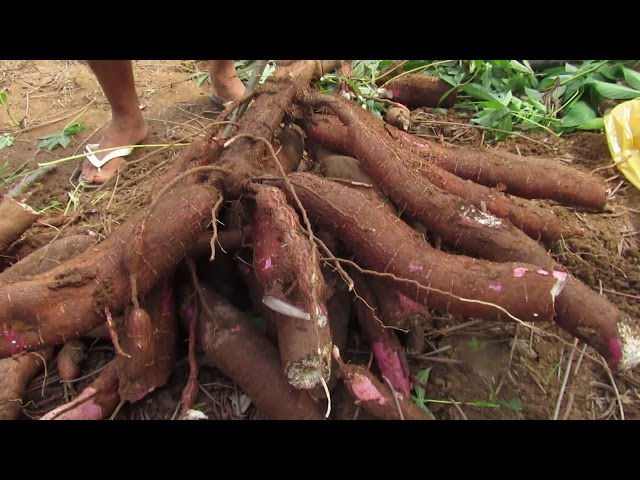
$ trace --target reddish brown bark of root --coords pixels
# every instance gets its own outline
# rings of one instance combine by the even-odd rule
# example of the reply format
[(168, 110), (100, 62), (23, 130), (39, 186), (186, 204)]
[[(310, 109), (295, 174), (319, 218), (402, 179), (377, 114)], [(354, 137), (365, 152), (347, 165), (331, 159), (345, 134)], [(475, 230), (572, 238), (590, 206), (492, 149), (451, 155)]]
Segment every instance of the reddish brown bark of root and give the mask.
[[(353, 187), (338, 184), (310, 174), (296, 173), (288, 176), (304, 207), (314, 220), (340, 237), (351, 252), (356, 253), (361, 265), (372, 270), (394, 274), (411, 282), (397, 282), (397, 288), (408, 297), (442, 311), (491, 320), (508, 318), (504, 310), (524, 321), (549, 321), (554, 317), (553, 297), (562, 279), (537, 273), (538, 267), (522, 263), (497, 263), (449, 254), (433, 249), (424, 239), (398, 218)], [(556, 272), (557, 277), (565, 277), (566, 273)], [(415, 282), (425, 287), (420, 289)]]
[(430, 316), (427, 306), (417, 302), (400, 292), (392, 281), (379, 278), (371, 278), (370, 283), (378, 301), (383, 321), (388, 325), (401, 329), (406, 332), (405, 339), (405, 346), (407, 353), (419, 355), (424, 347), (424, 334), (425, 326)]
[(18, 418), (22, 407), (22, 400), (26, 387), (36, 374), (38, 374), (45, 364), (51, 357), (53, 352), (53, 348), (48, 348), (39, 351), (0, 360), (0, 420), (14, 420)]
[[(535, 157), (523, 157), (500, 150), (486, 151), (462, 147), (444, 146), (402, 131), (387, 125), (385, 134), (396, 143), (396, 148), (405, 150), (421, 160), (435, 165), (459, 177), (487, 187), (503, 190), (507, 193), (526, 199), (546, 199), (555, 201), (562, 204), (601, 212), (606, 204), (607, 186), (602, 179), (582, 172), (574, 167), (565, 166), (554, 160)], [(347, 153), (350, 145), (342, 139), (347, 138), (345, 126), (332, 115), (310, 115), (304, 127), (307, 134), (312, 138), (324, 141), (328, 147)]]
[(362, 367), (344, 363), (340, 358), (338, 350), (334, 348), (334, 357), (338, 362), (341, 375), (350, 393), (362, 408), (375, 417), (385, 420), (431, 420), (431, 418), (408, 398), (398, 393), (394, 394), (389, 386), (375, 378), (372, 373)]
[(5, 198), (0, 203), (0, 252), (4, 252), (4, 250), (22, 235), (35, 221), (40, 215), (27, 205), (10, 198)]
[[(306, 313), (313, 322), (322, 327), (327, 323), (326, 306), (324, 302), (325, 288), (323, 276), (319, 264), (319, 255), (314, 244), (304, 236), (296, 213), (288, 203), (282, 191), (275, 187), (261, 186), (255, 188), (257, 209), (253, 217), (252, 228), (255, 248), (254, 261), (256, 275), (265, 288), (265, 303), (270, 308), (287, 315), (294, 315), (288, 305), (294, 306)], [(288, 304), (286, 309), (281, 308), (280, 303)], [(274, 294), (276, 288), (283, 292)], [(285, 294), (290, 289), (295, 292)], [(274, 300), (280, 300), (277, 306)]]
[(349, 272), (355, 284), (355, 289), (358, 297), (355, 304), (357, 315), (362, 329), (369, 337), (376, 362), (382, 376), (387, 378), (394, 389), (406, 398), (410, 396), (410, 388), (409, 371), (406, 356), (393, 330), (385, 327), (380, 318), (380, 311), (376, 297), (366, 278), (352, 268)]
[[(353, 302), (352, 293), (348, 291), (346, 284), (341, 280), (336, 280), (340, 283), (336, 284), (333, 295), (327, 302), (331, 340), (333, 345), (342, 350), (346, 348), (348, 337), (348, 330), (349, 322), (352, 311), (352, 306)], [(328, 387), (331, 392), (336, 385), (338, 379), (337, 372), (337, 364), (334, 358), (331, 356), (331, 375), (328, 383)], [(332, 276), (338, 277), (336, 274)]]
[[(326, 313), (324, 302), (315, 292), (304, 293), (304, 281), (300, 275), (322, 275), (319, 269), (310, 263), (308, 243), (296, 233), (299, 226), (293, 210), (280, 214), (289, 221), (280, 223), (281, 229), (277, 227), (273, 215), (266, 214), (259, 208), (252, 213), (252, 232), (254, 236), (254, 263), (256, 275), (263, 287), (263, 303), (273, 310), (267, 313), (269, 322), (276, 325), (280, 352), (283, 366), (287, 380), (296, 388), (309, 389), (319, 386), (322, 378), (327, 383), (330, 375), (331, 355), (331, 344), (330, 328), (326, 319), (322, 322), (312, 321), (308, 299), (312, 297), (319, 308)], [(275, 190), (261, 190), (258, 197), (259, 205), (265, 201), (259, 196), (266, 194), (280, 196), (278, 210), (283, 208), (282, 202), (285, 198)], [(301, 245), (305, 248), (297, 252), (294, 245)], [(321, 295), (324, 289), (323, 282), (319, 284)], [(307, 256), (305, 260), (294, 255)], [(288, 243), (293, 238), (293, 244)]]
[(64, 344), (57, 357), (56, 362), (61, 381), (67, 382), (76, 379), (80, 374), (80, 364), (84, 361), (86, 352), (86, 346), (82, 339), (72, 339)]
[(61, 238), (49, 244), (38, 249), (16, 263), (4, 271), (0, 273), (0, 282), (13, 282), (27, 278), (49, 270), (60, 265), (67, 260), (76, 256), (84, 252), (97, 243), (95, 238), (87, 235), (73, 235)]
[(127, 265), (135, 270), (126, 271), (125, 258), (132, 242), (132, 231), (147, 215), (146, 209), (134, 216), (97, 247), (48, 272), (20, 282), (0, 284), (0, 322), (3, 330), (0, 336), (0, 358), (24, 351), (62, 342), (96, 326), (103, 320), (104, 309), (108, 308), (115, 314), (131, 301), (130, 274), (136, 275), (138, 293), (144, 295), (157, 280), (170, 272), (195, 241), (211, 220), (211, 210), (218, 197), (217, 190), (204, 186), (194, 186), (187, 189), (177, 189), (164, 195), (146, 221), (142, 239), (143, 250), (136, 252), (135, 261), (129, 261)]
[(520, 261), (547, 267), (553, 263), (550, 257), (538, 243), (513, 226), (509, 221), (485, 213), (459, 197), (448, 194), (428, 181), (411, 166), (411, 158), (401, 151), (395, 150), (394, 145), (377, 132), (375, 126), (379, 120), (352, 103), (327, 95), (314, 93), (304, 97), (304, 102), (317, 107), (324, 106), (331, 108), (346, 125), (354, 144), (354, 155), (362, 164), (365, 170), (400, 209), (408, 215), (421, 221), (429, 230), (439, 234), (449, 243), (476, 257), (497, 261)]
[(118, 357), (119, 396), (122, 400), (134, 402), (139, 400), (155, 389), (166, 384), (173, 370), (176, 351), (177, 322), (171, 282), (168, 278), (160, 281), (146, 296), (141, 304), (143, 308), (133, 308), (128, 314), (122, 346), (123, 350), (129, 354), (132, 358)]
[[(198, 340), (205, 355), (209, 362), (238, 384), (263, 414), (272, 419), (323, 419), (318, 405), (306, 391), (296, 389), (286, 381), (283, 373), (278, 351), (267, 339), (248, 323), (241, 312), (227, 302), (213, 290), (205, 289), (202, 293), (205, 304), (199, 309), (198, 328)], [(181, 312), (188, 320), (195, 311), (193, 306), (185, 305), (181, 308)]]
[[(553, 212), (536, 212), (516, 204), (501, 192), (461, 178), (443, 169), (438, 165), (422, 161), (408, 149), (393, 139), (394, 131), (396, 138), (400, 133), (388, 125), (381, 131), (382, 124), (373, 122), (379, 137), (395, 143), (393, 147), (410, 167), (414, 171), (423, 175), (425, 179), (441, 189), (465, 200), (477, 208), (509, 221), (517, 228), (523, 231), (533, 239), (540, 239), (546, 242), (557, 240), (561, 235), (568, 236), (571, 232), (566, 231), (559, 219)], [(346, 127), (338, 125), (330, 117), (319, 115), (312, 115), (305, 125), (305, 129), (310, 137), (330, 148), (338, 149), (343, 152), (354, 156), (358, 156), (358, 148), (352, 139)], [(392, 161), (393, 157), (388, 160)]]
[[(623, 313), (604, 298), (566, 273), (525, 264), (511, 263), (491, 263), (456, 255), (449, 255), (433, 249), (405, 224), (352, 187), (344, 186), (311, 175), (298, 173), (289, 176), (305, 208), (322, 225), (335, 232), (340, 232), (340, 237), (350, 250), (357, 253), (361, 265), (372, 270), (389, 273), (439, 290), (428, 291), (404, 282), (396, 282), (400, 291), (409, 297), (439, 310), (484, 319), (508, 319), (504, 311), (523, 321), (553, 320), (561, 327), (590, 345), (603, 355), (612, 367), (628, 369), (640, 362), (638, 351), (640, 332), (636, 321)], [(445, 291), (468, 300), (464, 301), (446, 296)], [(542, 279), (553, 281), (537, 285)], [(360, 215), (361, 211), (367, 211), (367, 217)], [(520, 282), (526, 275), (529, 282)], [(497, 304), (502, 310), (495, 310)]]
[[(24, 390), (33, 377), (39, 373), (53, 353), (53, 348), (46, 348), (33, 353), (0, 360), (0, 386), (0, 406), (0, 419), (17, 419), (20, 409), (20, 403)], [(9, 282), (14, 281), (45, 272), (67, 260), (76, 256), (94, 244), (96, 241), (85, 235), (77, 235), (59, 239), (46, 246), (42, 247), (4, 271), (0, 273), (0, 282)], [(79, 368), (78, 364), (82, 358), (82, 346), (71, 341), (63, 347), (58, 356), (58, 369), (62, 380), (68, 380), (77, 376)]]
[(565, 287), (556, 300), (556, 306), (557, 314), (556, 321), (562, 328), (591, 346), (603, 356), (611, 368), (622, 370), (628, 370), (640, 363), (640, 326), (637, 319), (631, 317), (617, 308), (603, 296), (583, 284), (574, 277), (570, 276)]
[(119, 402), (118, 387), (118, 378), (116, 368), (114, 363), (101, 372), (98, 377), (73, 400), (47, 413), (39, 420), (103, 420), (113, 413)]
[(421, 107), (439, 107), (448, 108), (452, 107), (455, 103), (457, 96), (455, 88), (443, 80), (432, 76), (417, 74), (406, 74), (392, 79), (383, 87), (385, 91), (382, 96), (389, 98), (394, 101), (405, 105), (411, 109)]
[(386, 324), (405, 329), (409, 328), (411, 319), (415, 317), (419, 317), (425, 319), (430, 317), (429, 310), (426, 306), (407, 297), (396, 289), (395, 283), (387, 279), (375, 278), (370, 281), (371, 287), (378, 301), (382, 315)]
[(284, 371), (287, 381), (296, 388), (310, 390), (321, 386), (322, 378), (327, 384), (330, 378), (332, 338), (329, 323), (321, 327), (315, 325), (309, 320), (302, 320), (273, 312), (269, 312), (270, 319), (277, 325), (279, 351)]

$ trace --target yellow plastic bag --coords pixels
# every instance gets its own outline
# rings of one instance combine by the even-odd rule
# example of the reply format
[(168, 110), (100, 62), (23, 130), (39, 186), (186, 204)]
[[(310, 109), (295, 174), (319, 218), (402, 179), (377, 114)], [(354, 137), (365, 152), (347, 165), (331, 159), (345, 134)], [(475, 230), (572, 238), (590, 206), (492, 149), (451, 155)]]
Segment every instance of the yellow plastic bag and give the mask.
[(619, 104), (604, 116), (605, 131), (608, 143), (609, 149), (613, 159), (619, 170), (636, 188), (640, 189), (640, 99), (634, 99)]

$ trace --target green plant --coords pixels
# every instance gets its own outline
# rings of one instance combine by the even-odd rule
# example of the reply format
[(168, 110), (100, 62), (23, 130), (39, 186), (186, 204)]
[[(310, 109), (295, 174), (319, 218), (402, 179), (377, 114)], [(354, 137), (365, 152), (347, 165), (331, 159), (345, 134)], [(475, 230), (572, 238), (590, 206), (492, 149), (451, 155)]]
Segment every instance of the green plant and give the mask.
[(210, 76), (209, 72), (203, 71), (196, 71), (196, 72), (190, 75), (188, 79), (195, 79), (196, 81), (196, 86), (199, 87), (206, 81), (210, 84)]
[(77, 211), (80, 206), (80, 198), (79, 193), (83, 187), (83, 182), (79, 182), (75, 187), (72, 192), (67, 192), (69, 199), (63, 212), (63, 216), (67, 215), (72, 205), (73, 205), (73, 212)]
[(494, 404), (496, 403), (509, 409), (517, 412), (522, 409), (522, 404), (519, 399), (515, 399), (507, 401), (507, 400), (497, 398), (497, 393), (494, 389), (490, 387), (489, 392), (489, 403)]
[[(496, 61), (476, 61), (472, 64), (478, 73), (471, 76), (471, 67), (466, 79), (453, 78), (444, 74), (440, 77), (454, 85), (457, 81), (462, 94), (456, 107), (475, 111), (472, 121), (480, 125), (497, 128), (510, 132), (515, 128), (530, 130), (543, 130), (554, 135), (560, 135), (577, 130), (598, 130), (603, 128), (602, 112), (598, 110), (603, 99), (620, 100), (640, 97), (640, 75), (629, 67), (636, 65), (638, 61), (585, 61), (578, 66), (567, 63), (563, 66), (551, 68), (535, 73), (526, 62), (500, 60)], [(505, 139), (508, 133), (498, 132), (493, 137), (498, 140)], [(618, 84), (624, 81), (630, 86)]]
[(0, 103), (5, 110), (5, 111), (11, 122), (14, 126), (19, 126), (20, 122), (16, 121), (12, 116), (9, 108), (8, 103), (7, 95), (5, 90), (0, 90)]
[(16, 179), (24, 176), (30, 173), (30, 170), (21, 167), (15, 170), (11, 166), (6, 160), (5, 163), (0, 166), (0, 186), (4, 186), (12, 182)]
[(450, 404), (457, 403), (461, 405), (471, 406), (483, 408), (491, 408), (498, 409), (505, 407), (517, 412), (523, 408), (520, 400), (516, 399), (509, 401), (497, 398), (496, 390), (490, 388), (488, 401), (460, 402), (455, 402), (452, 400), (443, 400), (426, 398), (426, 393), (425, 388), (421, 385), (425, 385), (428, 383), (431, 366), (420, 371), (416, 376), (420, 384), (414, 386), (414, 392), (416, 393), (411, 395), (411, 400), (420, 408), (432, 417), (435, 418), (433, 414), (426, 405), (431, 403)]
[[(418, 385), (414, 386), (415, 395), (411, 395), (411, 399), (416, 405), (433, 418), (435, 418), (431, 411), (430, 411), (426, 405), (429, 401), (425, 398), (426, 390), (422, 386)], [(421, 370), (416, 376), (420, 383), (425, 385), (428, 383), (429, 375), (431, 367)]]
[[(599, 130), (604, 128), (600, 106), (603, 99), (622, 100), (640, 97), (640, 74), (631, 69), (640, 63), (636, 60), (619, 61), (615, 60), (587, 61), (535, 71), (526, 60), (414, 60), (403, 63), (401, 76), (410, 73), (436, 76), (450, 84), (451, 88), (443, 97), (458, 89), (455, 110), (471, 114), (471, 122), (481, 126), (485, 129), (487, 140), (503, 140), (517, 130), (540, 131), (557, 136), (577, 130)], [(364, 96), (373, 96), (377, 94), (372, 87), (381, 70), (391, 64), (391, 60), (355, 60), (353, 64), (353, 73), (349, 87), (355, 94), (355, 100), (365, 104)], [(331, 94), (340, 80), (346, 80), (335, 76), (326, 75), (317, 85)], [(368, 101), (367, 108), (380, 110), (384, 107), (377, 102)]]
[(376, 86), (375, 81), (378, 75), (380, 69), (384, 68), (390, 61), (376, 60), (354, 60), (352, 66), (352, 73), (349, 78), (336, 74), (327, 74), (320, 78), (316, 83), (316, 88), (325, 93), (331, 94), (336, 93), (340, 85), (344, 85), (348, 86), (351, 96), (355, 102), (375, 114), (377, 117), (382, 118), (382, 111), (386, 107), (385, 103), (376, 101), (378, 87)]
[(486, 344), (485, 342), (482, 342), (478, 340), (474, 335), (471, 340), (468, 343), (469, 347), (470, 347), (472, 352), (477, 352), (485, 348)]
[(55, 200), (51, 202), (51, 203), (40, 210), (37, 211), (38, 214), (43, 214), (43, 213), (53, 209), (58, 210), (59, 210), (62, 205), (59, 201)]
[(77, 122), (74, 122), (69, 124), (61, 131), (39, 137), (37, 138), (42, 141), (36, 146), (39, 148), (45, 148), (50, 151), (51, 151), (59, 146), (66, 148), (71, 142), (71, 136), (81, 132), (86, 129), (83, 125)]
[(0, 136), (0, 150), (4, 149), (3, 148), (12, 146), (14, 143), (14, 138), (13, 136), (9, 134), (4, 134), (6, 135)]

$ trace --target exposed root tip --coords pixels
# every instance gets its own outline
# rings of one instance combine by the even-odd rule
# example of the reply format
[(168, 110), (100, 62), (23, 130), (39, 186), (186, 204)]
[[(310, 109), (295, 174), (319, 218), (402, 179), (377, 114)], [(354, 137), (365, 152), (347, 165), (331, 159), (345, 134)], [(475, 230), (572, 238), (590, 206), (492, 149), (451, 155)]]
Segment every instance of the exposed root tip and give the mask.
[(629, 318), (624, 318), (618, 322), (618, 331), (621, 344), (621, 356), (618, 368), (623, 371), (627, 371), (637, 366), (640, 362), (640, 327)]

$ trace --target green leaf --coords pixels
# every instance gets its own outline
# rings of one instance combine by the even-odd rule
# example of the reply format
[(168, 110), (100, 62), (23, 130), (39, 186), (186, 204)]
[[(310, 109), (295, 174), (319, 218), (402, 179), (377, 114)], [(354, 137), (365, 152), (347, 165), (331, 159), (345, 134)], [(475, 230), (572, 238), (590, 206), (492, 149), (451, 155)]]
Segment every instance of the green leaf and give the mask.
[(418, 372), (416, 376), (420, 382), (424, 383), (428, 383), (430, 372), (432, 367), (428, 367)]
[(545, 105), (536, 100), (532, 98), (528, 98), (524, 103), (532, 106), (539, 111), (542, 112), (546, 113), (547, 109)]
[[(209, 73), (204, 71), (197, 71), (189, 76), (189, 79), (197, 79), (196, 82), (196, 87), (200, 87), (205, 80), (209, 80)], [(242, 62), (235, 62), (236, 70), (238, 70), (244, 65), (240, 65), (247, 62), (243, 61), (240, 61)]]
[(512, 95), (511, 91), (507, 91), (507, 92), (503, 99), (500, 101), (502, 105), (507, 106), (508, 106), (511, 101), (512, 97)]
[(498, 408), (500, 408), (501, 405), (486, 401), (475, 401), (477, 402), (472, 402), (468, 404), (474, 406), (479, 407)]
[(513, 399), (515, 400), (508, 401), (504, 400), (500, 400), (500, 404), (512, 410), (517, 411), (521, 410), (522, 408), (522, 404), (520, 400), (518, 399)]
[(629, 86), (637, 90), (640, 90), (640, 73), (625, 67), (623, 67), (623, 72), (625, 79)]
[(71, 139), (67, 136), (62, 135), (58, 140), (59, 145), (60, 145), (64, 148), (65, 148), (71, 143)]
[(45, 148), (50, 151), (56, 148), (57, 146), (62, 144), (64, 138), (68, 138), (63, 135), (61, 131), (56, 133), (47, 135), (38, 138), (42, 141), (36, 146), (39, 148)]
[(52, 151), (55, 147), (57, 144), (57, 140), (47, 139), (37, 144), (38, 149), (39, 148), (45, 148), (50, 151)]
[(622, 70), (622, 65), (616, 63), (612, 64), (608, 63), (598, 69), (598, 73), (605, 79), (611, 82), (616, 82), (623, 79)]
[(469, 347), (471, 348), (472, 352), (476, 352), (480, 350), (484, 344), (478, 341), (478, 340), (474, 335), (471, 340), (468, 343)]
[(486, 110), (502, 110), (505, 106), (499, 101), (483, 101), (485, 102), (481, 102), (477, 105), (482, 108)]
[(516, 60), (511, 60), (511, 66), (516, 70), (520, 72), (528, 74), (533, 74), (534, 72), (533, 71), (526, 60), (525, 59), (526, 65), (521, 63)]
[(46, 140), (51, 139), (60, 135), (60, 132), (55, 132), (55, 133), (44, 135), (40, 137), (36, 137), (40, 140)]
[(2, 104), (5, 108), (7, 104), (7, 96), (5, 91), (4, 90), (0, 90), (0, 104)]
[(565, 68), (566, 72), (572, 73), (574, 72), (578, 72), (578, 67), (576, 67), (568, 63), (565, 63)]
[(593, 86), (600, 95), (606, 98), (613, 99), (634, 99), (640, 97), (640, 90), (638, 90), (624, 86), (604, 82), (596, 80), (593, 80), (587, 83)]
[(209, 79), (209, 76), (207, 75), (202, 75), (204, 76), (199, 76), (201, 77), (197, 80), (196, 85), (198, 87), (200, 87), (204, 81)]
[(523, 106), (523, 102), (520, 98), (516, 97), (512, 97), (509, 105), (508, 105), (512, 110), (517, 111), (524, 110)]
[(565, 113), (562, 122), (562, 127), (566, 128), (571, 127), (576, 127), (584, 124), (596, 118), (596, 114), (592, 108), (584, 101), (578, 101), (569, 107)]
[(502, 118), (510, 114), (510, 110), (504, 106), (501, 110), (484, 110), (477, 115), (477, 117), (472, 119), (472, 122), (486, 127), (495, 128), (499, 123)]
[[(513, 128), (512, 119), (511, 115), (505, 115), (501, 120), (497, 128), (498, 128), (507, 132), (511, 132)], [(502, 132), (496, 132), (496, 139), (502, 140), (508, 138), (509, 134)], [(486, 344), (482, 343), (482, 348)]]
[(490, 86), (493, 78), (493, 76), (492, 70), (493, 70), (491, 63), (486, 63), (486, 68), (481, 77), (481, 81), (482, 85), (487, 91)]
[(4, 135), (0, 137), (0, 150), (4, 149), (6, 147), (11, 147), (14, 143), (14, 138), (10, 135)]
[(537, 101), (541, 100), (543, 96), (543, 94), (536, 90), (531, 88), (525, 87), (524, 89), (525, 93), (528, 97)]
[(601, 117), (597, 117), (578, 126), (577, 128), (581, 130), (604, 130), (605, 126), (604, 125), (604, 119)]
[(469, 83), (462, 86), (461, 90), (469, 95), (474, 98), (481, 100), (494, 101), (499, 103), (499, 99), (485, 88), (477, 84)]
[(81, 124), (77, 122), (67, 126), (64, 130), (62, 134), (66, 136), (73, 135), (74, 135), (81, 132), (85, 130), (85, 127)]

